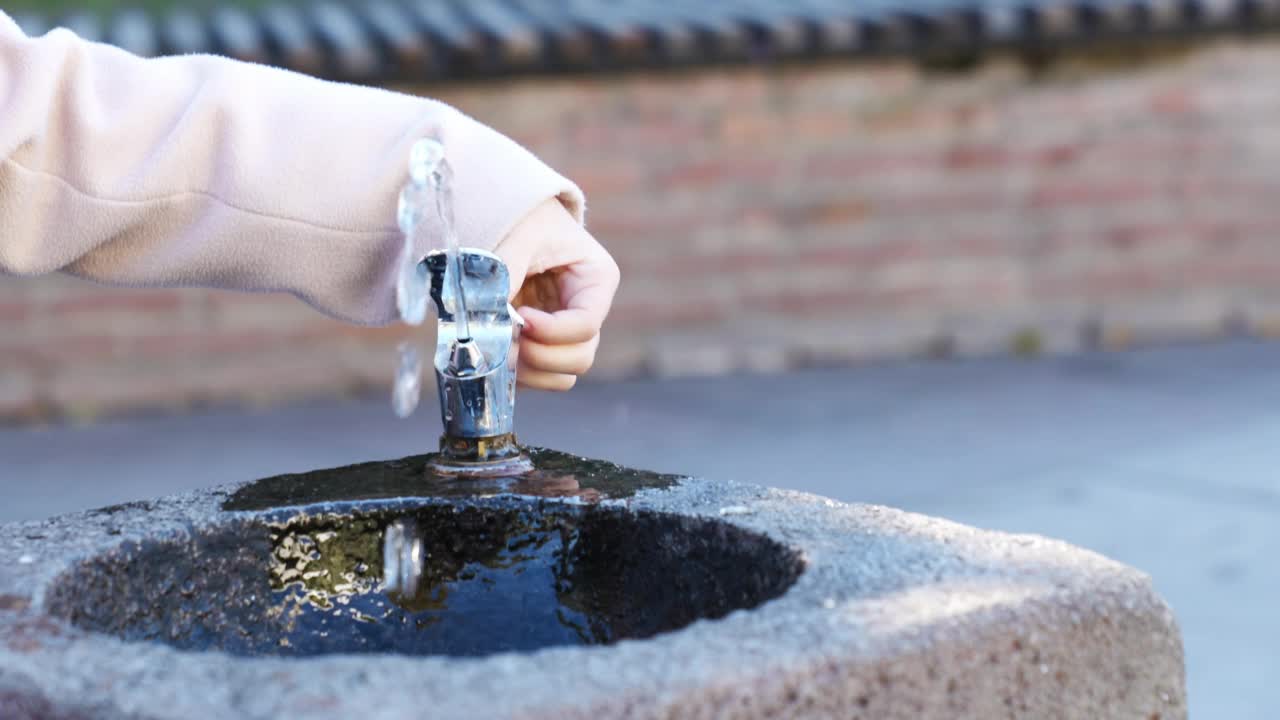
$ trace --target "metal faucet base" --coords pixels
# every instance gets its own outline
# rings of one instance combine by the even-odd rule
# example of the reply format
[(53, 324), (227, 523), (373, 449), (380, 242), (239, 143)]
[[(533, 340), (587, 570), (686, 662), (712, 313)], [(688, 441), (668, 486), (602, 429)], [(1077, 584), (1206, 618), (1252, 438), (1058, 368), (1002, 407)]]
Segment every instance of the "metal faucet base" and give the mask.
[(440, 453), (428, 463), (428, 471), (438, 476), (493, 477), (511, 477), (526, 474), (535, 469), (532, 461), (518, 443), (513, 432), (503, 435), (480, 438), (472, 438), (443, 435), (440, 440)]

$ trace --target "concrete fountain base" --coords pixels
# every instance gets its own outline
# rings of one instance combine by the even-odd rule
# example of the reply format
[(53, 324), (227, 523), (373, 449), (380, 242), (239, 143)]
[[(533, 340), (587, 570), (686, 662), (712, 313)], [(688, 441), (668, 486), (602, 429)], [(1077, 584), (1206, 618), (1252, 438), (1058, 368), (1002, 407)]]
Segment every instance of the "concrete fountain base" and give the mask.
[[(1182, 647), (1175, 620), (1145, 575), (1095, 554), (1047, 539), (987, 532), (882, 507), (843, 504), (810, 495), (724, 482), (656, 476), (542, 452), (538, 477), (468, 489), (421, 479), (426, 457), (344, 468), (0, 527), (0, 718), (267, 718), (325, 716), (373, 718), (996, 718), (1183, 718), (1186, 714)], [(396, 598), (381, 587), (380, 537), (389, 522), (413, 518), (426, 534), (426, 589), (415, 598)]]

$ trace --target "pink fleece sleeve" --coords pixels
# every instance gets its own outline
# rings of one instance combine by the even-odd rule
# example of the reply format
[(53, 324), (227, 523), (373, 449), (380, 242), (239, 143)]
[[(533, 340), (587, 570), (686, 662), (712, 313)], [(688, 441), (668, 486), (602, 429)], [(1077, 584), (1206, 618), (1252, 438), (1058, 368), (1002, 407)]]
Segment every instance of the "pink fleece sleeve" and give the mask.
[(291, 292), (334, 317), (376, 325), (393, 319), (394, 263), (402, 240), (395, 223), (396, 198), (407, 177), (408, 149), (416, 139), (432, 134), (443, 140), (453, 166), (457, 225), (462, 245), (492, 249), (520, 218), (546, 199), (557, 196), (581, 222), (584, 200), (578, 188), (512, 141), (441, 102), (376, 89), (324, 82), (289, 72), (205, 55), (144, 60), (112, 47), (82, 41), (64, 29), (29, 39), (0, 11), (0, 273), (32, 275), (60, 270), (105, 283), (142, 286), (196, 286)]

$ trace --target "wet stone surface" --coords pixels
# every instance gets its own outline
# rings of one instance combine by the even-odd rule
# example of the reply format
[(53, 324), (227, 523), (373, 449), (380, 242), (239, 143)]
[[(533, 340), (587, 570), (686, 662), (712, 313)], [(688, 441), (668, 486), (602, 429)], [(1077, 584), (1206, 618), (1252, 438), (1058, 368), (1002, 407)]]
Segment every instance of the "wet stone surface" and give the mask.
[[(203, 530), (187, 539), (129, 545), (80, 565), (51, 588), (48, 611), (81, 628), (136, 641), (159, 641), (184, 650), (221, 650), (240, 655), (306, 656), (333, 653), (396, 653), (412, 655), (476, 656), (565, 645), (604, 644), (627, 638), (644, 638), (761, 603), (782, 594), (803, 571), (798, 553), (758, 534), (715, 521), (605, 507), (563, 506), (513, 500), (494, 506), (429, 505), (410, 513), (378, 512), (349, 515), (300, 515), (282, 524), (245, 520)], [(385, 590), (382, 541), (389, 522), (408, 518), (421, 530), (425, 554), (421, 583), (410, 597)]]
[(444, 497), (461, 498), (506, 494), (542, 497), (579, 498), (588, 502), (632, 497), (640, 490), (668, 488), (679, 481), (681, 477), (627, 468), (605, 461), (590, 459), (556, 451), (536, 448), (528, 450), (536, 471), (519, 477), (476, 479), (462, 479), (434, 476), (428, 469), (432, 454), (273, 477), (252, 482), (238, 489), (222, 506), (226, 511), (248, 511), (327, 503), (354, 503), (362, 501), (408, 497)]

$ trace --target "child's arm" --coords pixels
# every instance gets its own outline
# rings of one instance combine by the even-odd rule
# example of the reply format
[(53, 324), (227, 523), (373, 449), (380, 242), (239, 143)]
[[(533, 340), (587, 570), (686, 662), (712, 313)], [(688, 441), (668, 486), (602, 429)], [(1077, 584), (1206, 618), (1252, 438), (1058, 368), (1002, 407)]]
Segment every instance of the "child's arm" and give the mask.
[(394, 220), (398, 193), (406, 180), (409, 146), (419, 138), (434, 134), (445, 143), (454, 171), (456, 221), (462, 245), (492, 249), (523, 218), (549, 198), (557, 197), (581, 224), (584, 201), (578, 188), (508, 139), (441, 103), (380, 90), (323, 82), (292, 73), (205, 56), (143, 60), (114, 48), (82, 41), (64, 30), (29, 39), (0, 11), (0, 273), (37, 274), (60, 270), (107, 283), (155, 286), (211, 286), (245, 290), (288, 290), (331, 315), (362, 323), (385, 323), (394, 317), (394, 267), (401, 239)]

